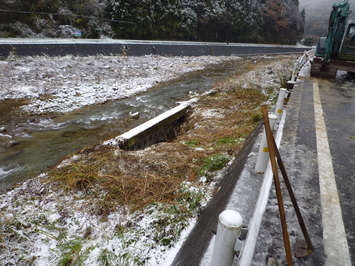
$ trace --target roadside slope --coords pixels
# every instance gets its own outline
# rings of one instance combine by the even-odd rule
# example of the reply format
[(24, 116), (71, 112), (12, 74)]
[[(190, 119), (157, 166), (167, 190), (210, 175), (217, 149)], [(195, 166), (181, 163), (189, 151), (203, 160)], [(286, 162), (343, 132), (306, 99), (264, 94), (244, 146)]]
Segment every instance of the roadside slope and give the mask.
[(162, 142), (140, 151), (124, 151), (112, 146), (96, 145), (86, 148), (67, 158), (49, 173), (28, 181), (2, 195), (1, 211), (2, 245), (1, 261), (17, 264), (20, 260), (42, 263), (72, 262), (83, 263), (90, 261), (91, 265), (106, 263), (160, 264), (164, 262), (169, 251), (177, 242), (182, 231), (197, 220), (202, 209), (219, 189), (223, 169), (232, 162), (242, 149), (246, 139), (254, 130), (260, 119), (260, 104), (275, 97), (280, 86), (280, 81), (288, 81), (294, 56), (279, 57), (251, 57), (244, 60), (241, 68), (229, 80), (215, 85), (210, 94), (201, 97), (193, 107), (193, 111), (179, 130), (181, 135), (173, 142)]

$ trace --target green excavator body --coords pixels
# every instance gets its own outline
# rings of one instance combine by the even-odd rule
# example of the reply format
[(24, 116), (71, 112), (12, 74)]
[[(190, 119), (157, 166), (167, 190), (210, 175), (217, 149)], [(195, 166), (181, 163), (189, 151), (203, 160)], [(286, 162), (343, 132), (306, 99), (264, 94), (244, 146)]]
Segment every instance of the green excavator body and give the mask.
[(349, 14), (351, 13), (350, 9), (350, 5), (348, 1), (344, 1), (333, 5), (329, 20), (328, 32), (327, 37), (321, 37), (316, 47), (315, 57), (313, 60), (311, 70), (311, 75), (329, 78), (335, 78), (336, 76), (337, 70), (342, 70), (351, 72), (355, 72), (355, 21), (348, 21)]

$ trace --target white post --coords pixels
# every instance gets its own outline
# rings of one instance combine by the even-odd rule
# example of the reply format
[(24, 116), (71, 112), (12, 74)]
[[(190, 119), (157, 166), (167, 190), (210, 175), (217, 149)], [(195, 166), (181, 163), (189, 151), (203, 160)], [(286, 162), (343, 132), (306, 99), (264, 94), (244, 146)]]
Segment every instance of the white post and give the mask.
[(284, 107), (285, 97), (287, 90), (285, 88), (281, 88), (279, 94), (278, 99), (276, 105), (275, 111), (275, 115), (276, 115), (278, 120), (282, 119), (281, 118)]
[(298, 62), (296, 63), (294, 63), (294, 67), (292, 73), (291, 82), (295, 82), (297, 77), (297, 74)]
[[(257, 173), (264, 173), (264, 172), (266, 168), (269, 157), (269, 150), (268, 148), (266, 135), (265, 128), (264, 128), (261, 141), (260, 144), (258, 155), (256, 162), (255, 171)], [(277, 118), (277, 116), (273, 114), (269, 114), (270, 125), (272, 129), (274, 128)]]
[(217, 233), (214, 244), (211, 261), (211, 266), (230, 266), (232, 265), (235, 253), (234, 249), (235, 243), (237, 238), (240, 234), (241, 229), (243, 220), (241, 215), (237, 212), (232, 210), (224, 210), (219, 216), (219, 220), (217, 228)]

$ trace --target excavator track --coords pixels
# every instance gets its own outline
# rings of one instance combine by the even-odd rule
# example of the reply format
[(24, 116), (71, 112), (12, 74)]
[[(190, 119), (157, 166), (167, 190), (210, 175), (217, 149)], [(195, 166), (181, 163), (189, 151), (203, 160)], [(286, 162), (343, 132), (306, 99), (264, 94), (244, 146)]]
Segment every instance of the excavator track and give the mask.
[(326, 78), (335, 79), (337, 72), (338, 68), (333, 66), (330, 62), (323, 62), (321, 58), (314, 58), (312, 63), (311, 66), (311, 76), (321, 77)]
[(350, 72), (355, 72), (355, 63), (354, 61), (350, 61), (330, 60), (329, 62), (325, 62), (320, 58), (316, 57), (312, 60), (314, 61), (311, 64), (311, 76), (312, 76), (335, 79), (338, 70), (340, 70)]

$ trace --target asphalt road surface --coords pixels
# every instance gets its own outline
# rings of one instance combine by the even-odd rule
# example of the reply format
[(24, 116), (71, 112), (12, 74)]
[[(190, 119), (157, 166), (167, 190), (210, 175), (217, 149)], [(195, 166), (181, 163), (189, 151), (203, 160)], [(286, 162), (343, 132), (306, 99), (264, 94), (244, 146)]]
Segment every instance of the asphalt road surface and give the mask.
[[(320, 98), (324, 114), (324, 118), (330, 151), (331, 161), (333, 167), (336, 186), (339, 198), (342, 217), (335, 217), (334, 212), (330, 214), (330, 218), (334, 224), (333, 227), (341, 228), (341, 218), (343, 219), (345, 235), (343, 240), (340, 235), (335, 235), (332, 241), (336, 244), (342, 243), (344, 249), (338, 252), (346, 252), (345, 242), (347, 242), (350, 252), (351, 261), (355, 262), (355, 222), (354, 218), (355, 214), (355, 145), (355, 85), (353, 80), (343, 80), (348, 77), (344, 76), (338, 76), (338, 79), (334, 82), (317, 79), (313, 81), (318, 83)], [(347, 256), (345, 253), (343, 256)]]
[[(281, 153), (307, 227), (315, 249), (312, 254), (304, 258), (294, 258), (295, 265), (320, 265), (349, 266), (355, 264), (355, 222), (354, 217), (355, 189), (355, 82), (344, 72), (339, 72), (336, 80), (309, 77), (309, 66), (305, 66), (302, 72), (303, 77), (299, 78), (289, 102), (286, 108), (287, 114), (284, 136), (281, 146)], [(274, 192), (272, 191), (264, 217), (252, 265), (263, 265), (273, 257), (278, 265), (286, 265), (285, 255), (278, 215), (278, 210)], [(293, 251), (295, 251), (296, 242), (303, 239), (295, 214), (289, 200), (286, 195), (284, 198), (286, 207), (288, 227)]]

